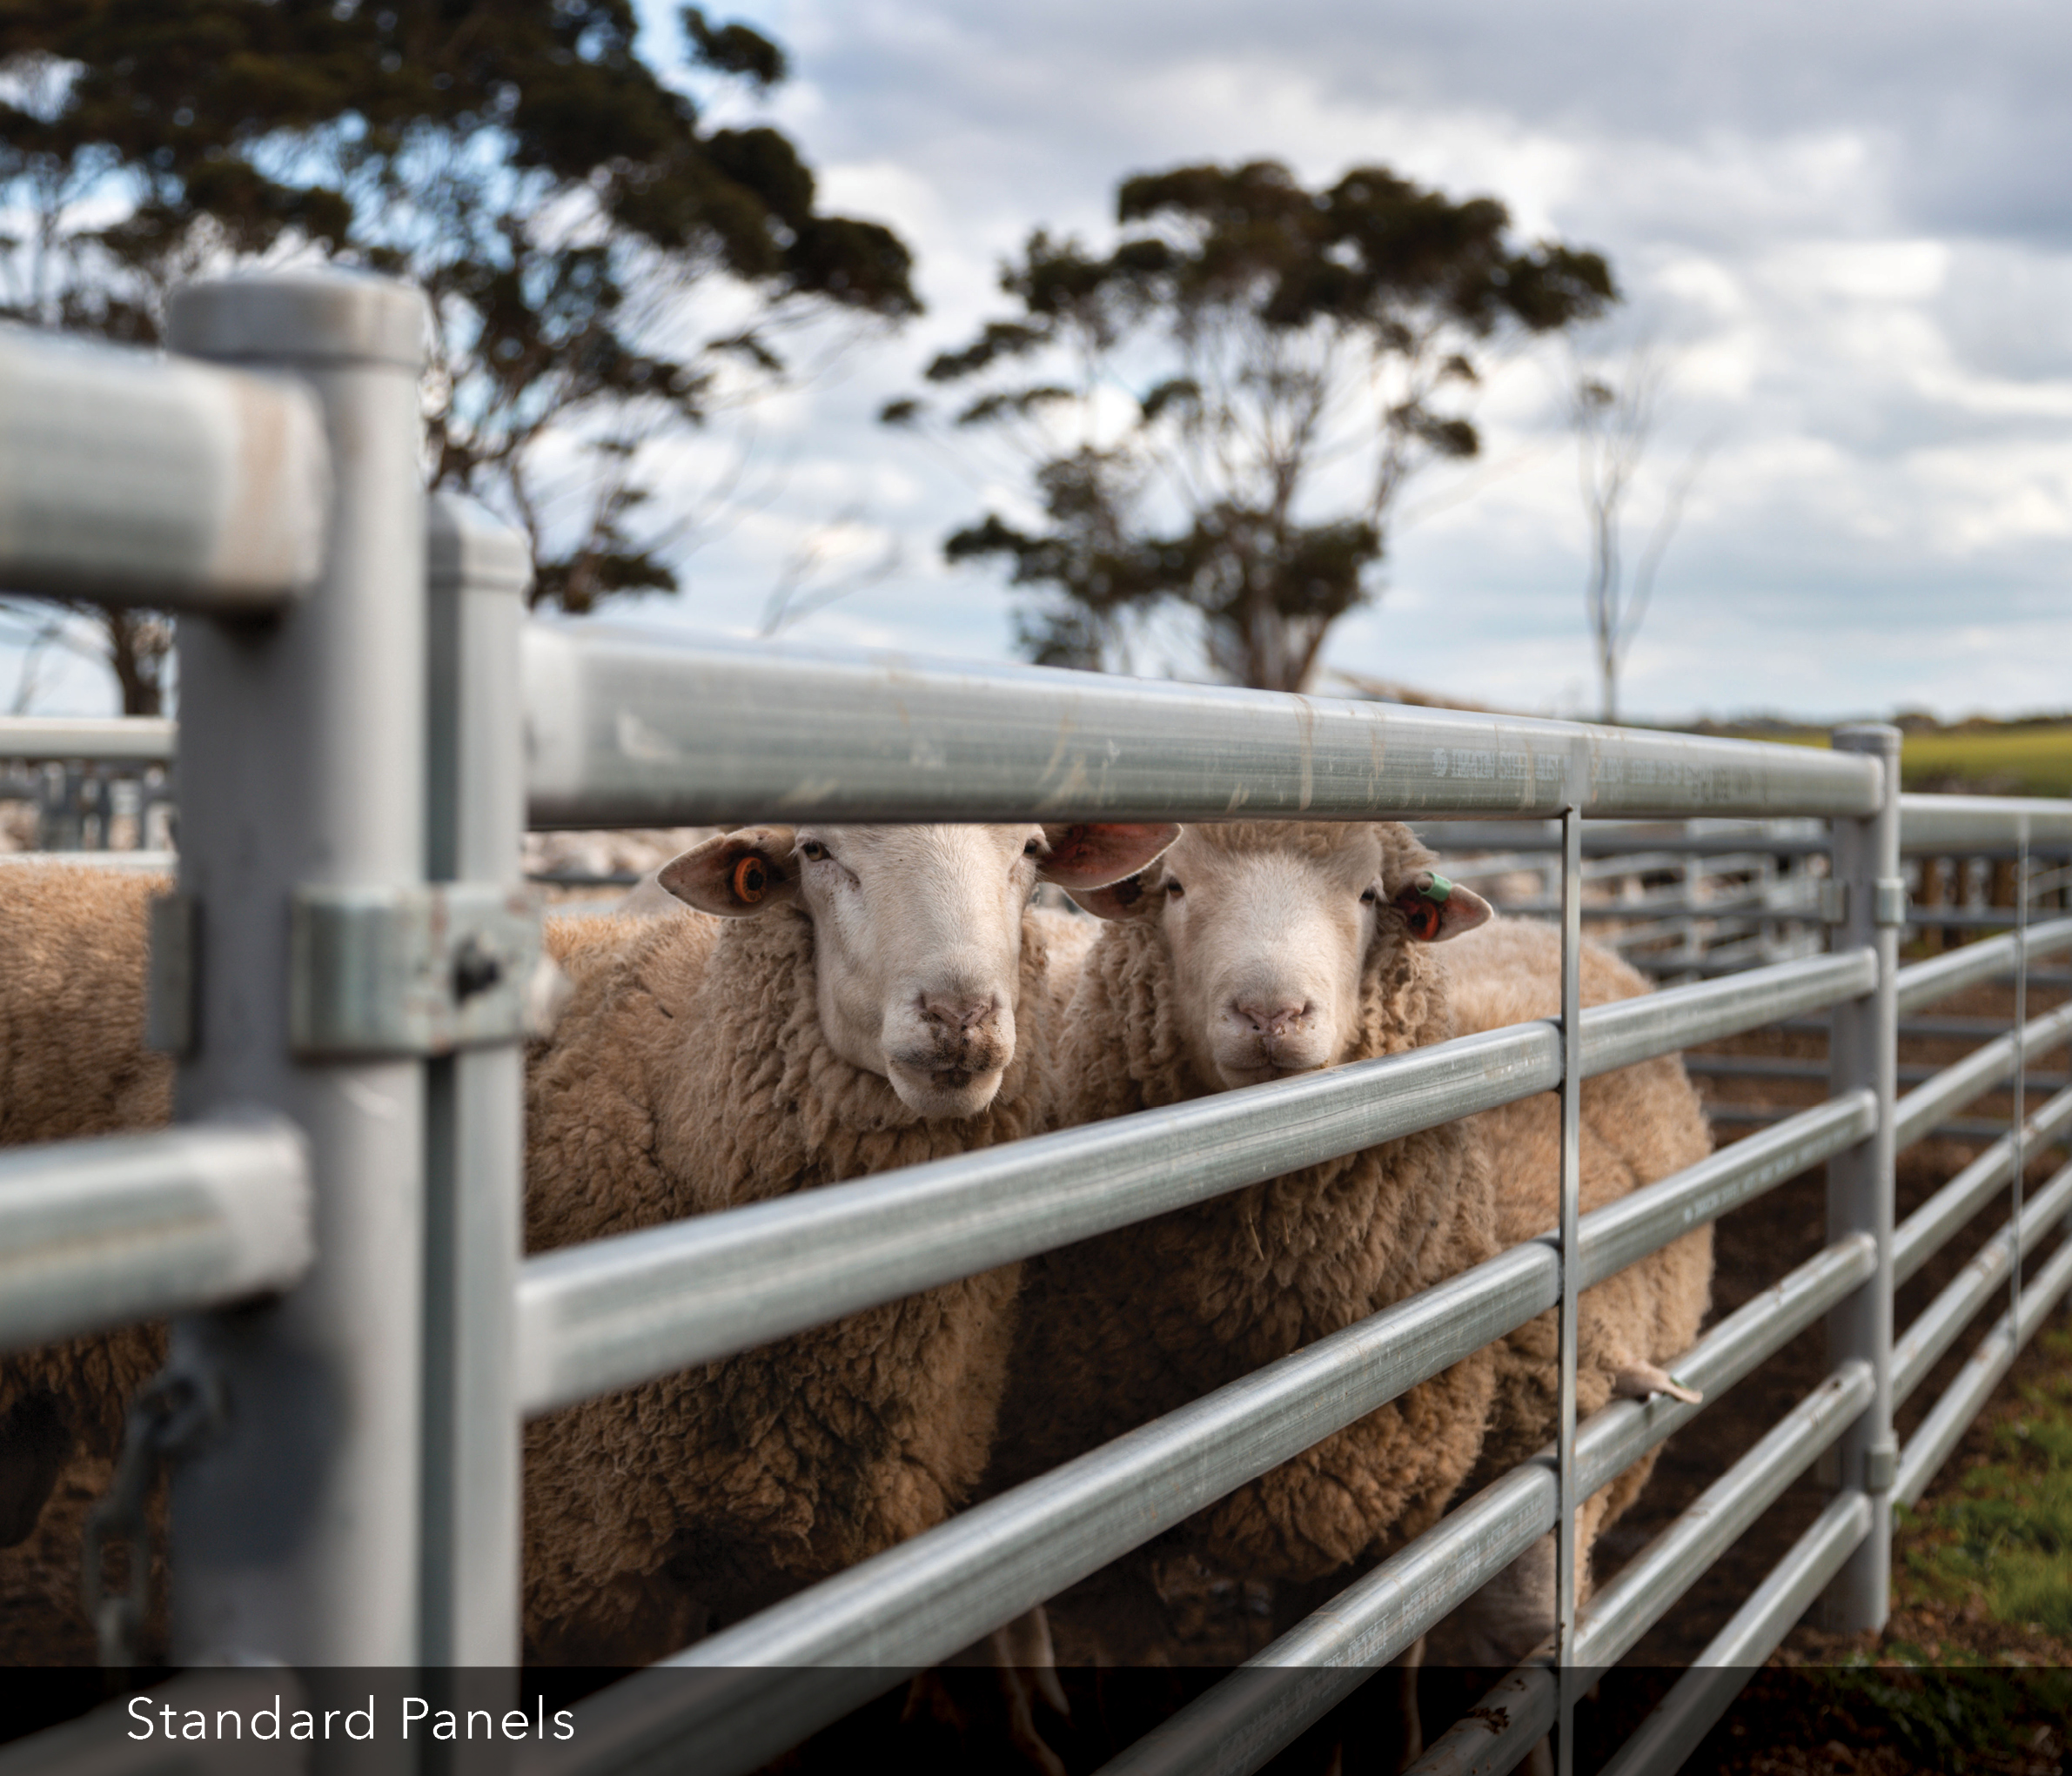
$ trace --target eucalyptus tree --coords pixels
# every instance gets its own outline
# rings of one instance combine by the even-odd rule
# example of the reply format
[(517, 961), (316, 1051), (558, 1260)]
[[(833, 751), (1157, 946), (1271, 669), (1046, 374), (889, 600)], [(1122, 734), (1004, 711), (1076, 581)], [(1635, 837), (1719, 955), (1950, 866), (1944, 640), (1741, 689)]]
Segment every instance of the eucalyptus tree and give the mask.
[[(1456, 200), (1378, 166), (1356, 167), (1328, 187), (1307, 189), (1278, 163), (1233, 166), (1197, 165), (1124, 179), (1117, 191), (1117, 238), (1100, 249), (1038, 229), (1000, 278), (1011, 311), (927, 366), (929, 383), (972, 391), (947, 424), (999, 435), (1029, 476), (1035, 523), (990, 511), (947, 539), (951, 560), (1002, 560), (1014, 584), (1041, 590), (1017, 618), (1023, 650), (1036, 661), (1111, 667), (1125, 662), (1133, 627), (1177, 612), (1197, 627), (1210, 676), (1286, 691), (1307, 683), (1333, 622), (1375, 595), (1391, 517), (1405, 485), (1433, 461), (1475, 456), (1480, 439), (1468, 411), (1490, 353), (1512, 339), (1552, 333), (1600, 314), (1618, 293), (1601, 255), (1555, 242), (1520, 245), (1502, 203), (1486, 195)], [(942, 423), (921, 396), (884, 408), (887, 422), (921, 427)]]
[[(428, 292), (434, 321), (425, 398), (428, 484), (472, 492), (526, 528), (535, 553), (534, 600), (580, 613), (619, 593), (674, 588), (668, 526), (654, 521), (651, 443), (690, 432), (788, 376), (802, 335), (815, 352), (917, 312), (909, 250), (884, 226), (821, 210), (813, 174), (789, 138), (752, 116), (753, 100), (787, 76), (783, 50), (752, 28), (681, 13), (687, 77), (672, 80), (643, 50), (633, 0), (0, 0), (0, 216), (21, 218), (0, 250), (4, 312), (18, 320), (145, 343), (158, 339), (167, 292), (197, 272), (324, 258), (409, 277)], [(130, 709), (150, 709), (158, 698), (164, 625), (110, 613), (102, 633)]]

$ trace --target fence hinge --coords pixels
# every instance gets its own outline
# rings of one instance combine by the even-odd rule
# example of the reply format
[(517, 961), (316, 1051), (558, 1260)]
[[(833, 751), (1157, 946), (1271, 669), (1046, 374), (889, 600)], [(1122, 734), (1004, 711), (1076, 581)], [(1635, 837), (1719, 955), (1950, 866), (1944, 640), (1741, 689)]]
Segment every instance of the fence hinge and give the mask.
[(1848, 885), (1846, 881), (1825, 878), (1820, 882), (1818, 908), (1818, 916), (1822, 922), (1832, 925), (1845, 923), (1847, 916)]
[(1881, 928), (1901, 926), (1907, 922), (1908, 901), (1907, 884), (1902, 877), (1881, 877), (1875, 881), (1873, 924)]
[(543, 955), (540, 909), (534, 892), (486, 883), (446, 882), (387, 888), (308, 886), (295, 889), (290, 906), (290, 1047), (302, 1057), (437, 1056), (464, 1049), (511, 1043), (544, 1031), (550, 1013), (555, 970)]
[(193, 896), (176, 891), (153, 897), (149, 908), (149, 963), (145, 1043), (150, 1049), (183, 1059), (195, 1048), (196, 1022), (195, 1008), (197, 925)]

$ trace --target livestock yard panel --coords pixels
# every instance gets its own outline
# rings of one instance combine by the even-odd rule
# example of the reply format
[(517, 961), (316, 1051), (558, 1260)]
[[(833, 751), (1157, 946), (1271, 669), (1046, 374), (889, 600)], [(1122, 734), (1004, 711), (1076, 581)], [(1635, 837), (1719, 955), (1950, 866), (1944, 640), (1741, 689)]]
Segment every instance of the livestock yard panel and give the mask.
[[(173, 360), (0, 335), (0, 384), (48, 396), (0, 405), (0, 565), (10, 584), (182, 606), (178, 886), (155, 925), (153, 1029), (180, 1056), (180, 1131), (22, 1151), (0, 1169), (1, 1327), (13, 1346), (178, 1313), (160, 1400), (184, 1399), (191, 1439), (171, 1463), (172, 1655), (179, 1663), (513, 1666), (518, 1650), (522, 1419), (1534, 1093), (1562, 1094), (1559, 1225), (677, 1652), (707, 1680), (644, 1672), (578, 1705), (573, 1738), (524, 1751), (528, 1772), (747, 1771), (1552, 1306), (1562, 1323), (1559, 1434), (1118, 1757), (1113, 1772), (1253, 1771), (1552, 1529), (1563, 1577), (1575, 1571), (1577, 1505), (1706, 1409), (1662, 1394), (1576, 1417), (1579, 1292), (1824, 1161), (1829, 1178), (1826, 1246), (1684, 1352), (1678, 1377), (1711, 1397), (1824, 1318), (1828, 1376), (1486, 1699), (1490, 1713), (1437, 1737), (1419, 1771), (1508, 1770), (1552, 1729), (1566, 1769), (1577, 1692), (1638, 1639), (1794, 1478), (1825, 1458), (1832, 1499), (1613, 1763), (1622, 1776), (1673, 1769), (1810, 1605), (1852, 1632), (1886, 1619), (1893, 1500), (1914, 1498), (2072, 1278), (2072, 1169), (2022, 1201), (2023, 1161), (2072, 1129), (2072, 1092), (2029, 1110), (2032, 1064), (2065, 1043), (2072, 1012), (2026, 1009), (2026, 987), (2069, 948), (2072, 803), (1899, 794), (1895, 729), (1855, 727), (1816, 749), (996, 667), (969, 667), (523, 624), (524, 548), (479, 511), (419, 493), (415, 394), (422, 298), (385, 280), (319, 274), (198, 285), (175, 299)], [(540, 827), (836, 821), (1415, 819), (1514, 908), (1561, 916), (1562, 1015), (520, 1259), (522, 1043), (539, 1015), (520, 854), (527, 805)], [(1604, 1209), (1579, 1213), (1579, 1096), (1585, 1077), (1762, 1028), (1827, 1029), (1826, 1062), (1715, 1076), (1818, 1084), (1821, 1102), (1723, 1109), (1770, 1126)], [(0, 723), (0, 759), (82, 767), (171, 766), (171, 723)], [(1975, 1163), (1895, 1227), (1894, 1154), (2013, 1082), (2014, 1106)], [(1902, 1080), (1901, 1034), (1959, 989), (2013, 977), (2017, 1009), (1963, 1061)], [(1910, 1328), (1893, 1327), (1895, 1287), (2006, 1190), (2008, 1222)], [(2002, 1290), (2008, 1307), (1904, 1448), (1893, 1411)], [(1583, 1010), (1577, 982), (1585, 921), (1665, 988)], [(133, 1596), (99, 1611), (105, 1656), (126, 1662), (139, 1616)], [(2014, 928), (1901, 967), (1901, 935)], [(89, 449), (124, 466), (106, 486), (36, 467)], [(350, 989), (365, 1020), (291, 1018), (290, 1006)], [(2009, 864), (1946, 900), (1941, 859)], [(50, 1739), (0, 1753), (0, 1772), (63, 1750)]]

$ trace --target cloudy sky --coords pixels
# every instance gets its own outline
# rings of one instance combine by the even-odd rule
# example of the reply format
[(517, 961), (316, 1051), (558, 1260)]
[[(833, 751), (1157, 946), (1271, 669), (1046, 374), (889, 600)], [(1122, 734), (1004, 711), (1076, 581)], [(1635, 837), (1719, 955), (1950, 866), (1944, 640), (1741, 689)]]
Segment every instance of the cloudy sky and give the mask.
[[(821, 562), (881, 563), (897, 544), (902, 568), (797, 626), (801, 639), (879, 642), (967, 654), (1007, 650), (1009, 597), (987, 571), (940, 566), (942, 532), (1021, 489), (877, 430), (870, 416), (933, 352), (999, 309), (995, 268), (1038, 222), (1103, 239), (1119, 176), (1190, 161), (1280, 157), (1310, 182), (1376, 160), (1452, 192), (1500, 195), (1524, 231), (1602, 247), (1632, 299), (1602, 345), (1651, 338), (1671, 367), (1654, 469), (1633, 507), (1644, 532), (1661, 488), (1696, 447), (1707, 452), (1630, 662), (1628, 707), (1662, 717), (1769, 707), (1812, 717), (1923, 705), (1945, 714), (2072, 707), (2072, 233), (2071, 9), (2047, 3), (1747, 3), (1730, 8), (1490, 0), (1448, 7), (1342, 0), (1264, 6), (1218, 0), (1056, 0), (1040, 7), (930, 0), (769, 0), (736, 10), (788, 47), (797, 72), (776, 109), (821, 171), (830, 203), (890, 221), (916, 249), (928, 320), (761, 424), (789, 466), (782, 497), (694, 559), (678, 621), (751, 623), (809, 534)], [(1565, 713), (1594, 707), (1582, 595), (1586, 544), (1552, 356), (1515, 362), (1484, 392), (1485, 455), (1467, 486), (1431, 479), (1411, 489), (1378, 603), (1335, 632), (1328, 663), (1472, 699)]]
[[(2072, 7), (2002, 0), (1662, 6), (1660, 0), (1473, 0), (1445, 8), (1393, 0), (746, 0), (707, 13), (745, 17), (787, 46), (795, 74), (771, 106), (820, 173), (829, 207), (887, 220), (915, 247), (928, 318), (757, 412), (748, 493), (687, 564), (684, 593), (639, 608), (643, 620), (752, 633), (774, 586), (852, 592), (787, 630), (800, 640), (986, 657), (1009, 653), (1012, 597), (991, 571), (942, 565), (947, 530), (1026, 497), (1005, 459), (932, 449), (874, 424), (882, 401), (911, 388), (928, 358), (999, 312), (996, 268), (1037, 224), (1104, 240), (1118, 178), (1190, 161), (1278, 157), (1310, 183), (1376, 161), (1457, 195), (1495, 193), (1525, 233), (1602, 248), (1631, 300), (1594, 343), (1612, 353), (1646, 338), (1669, 368), (1659, 439), (1632, 509), (1644, 533), (1665, 485), (1695, 450), (1704, 457), (1628, 667), (1626, 708), (1653, 719), (1770, 710), (1814, 719), (1926, 707), (1946, 715), (2072, 708)], [(1325, 664), (1504, 707), (1588, 714), (1596, 695), (1583, 607), (1586, 538), (1552, 353), (1514, 359), (1480, 395), (1485, 454), (1468, 476), (1432, 474), (1407, 493), (1377, 603), (1334, 631)], [(668, 463), (667, 495), (710, 488), (738, 446), (725, 431)], [(681, 58), (671, 6), (649, 4), (648, 49), (662, 63)], [(80, 678), (54, 687), (61, 701), (104, 696)]]

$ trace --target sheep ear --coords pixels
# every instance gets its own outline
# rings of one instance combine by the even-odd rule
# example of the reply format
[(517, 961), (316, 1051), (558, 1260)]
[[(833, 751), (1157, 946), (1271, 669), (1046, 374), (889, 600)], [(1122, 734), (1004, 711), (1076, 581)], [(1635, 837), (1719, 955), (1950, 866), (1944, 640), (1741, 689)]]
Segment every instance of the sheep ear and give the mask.
[(1473, 891), (1429, 869), (1418, 870), (1392, 896), (1391, 903), (1402, 916), (1409, 935), (1421, 942), (1439, 942), (1458, 936), (1483, 924), (1494, 915), (1491, 905)]
[(799, 881), (793, 857), (795, 834), (790, 827), (754, 827), (716, 836), (678, 856), (660, 871), (656, 879), (667, 892), (695, 908), (724, 916), (750, 917), (795, 899)]
[(1155, 863), (1143, 871), (1111, 884), (1096, 888), (1070, 888), (1066, 890), (1070, 899), (1083, 910), (1104, 921), (1121, 922), (1144, 915), (1159, 907), (1166, 872), (1162, 865)]
[(1178, 824), (1096, 824), (1046, 825), (1043, 829), (1049, 850), (1038, 863), (1039, 878), (1057, 884), (1076, 895), (1080, 889), (1096, 889), (1116, 884), (1146, 869), (1176, 841), (1182, 829)]

